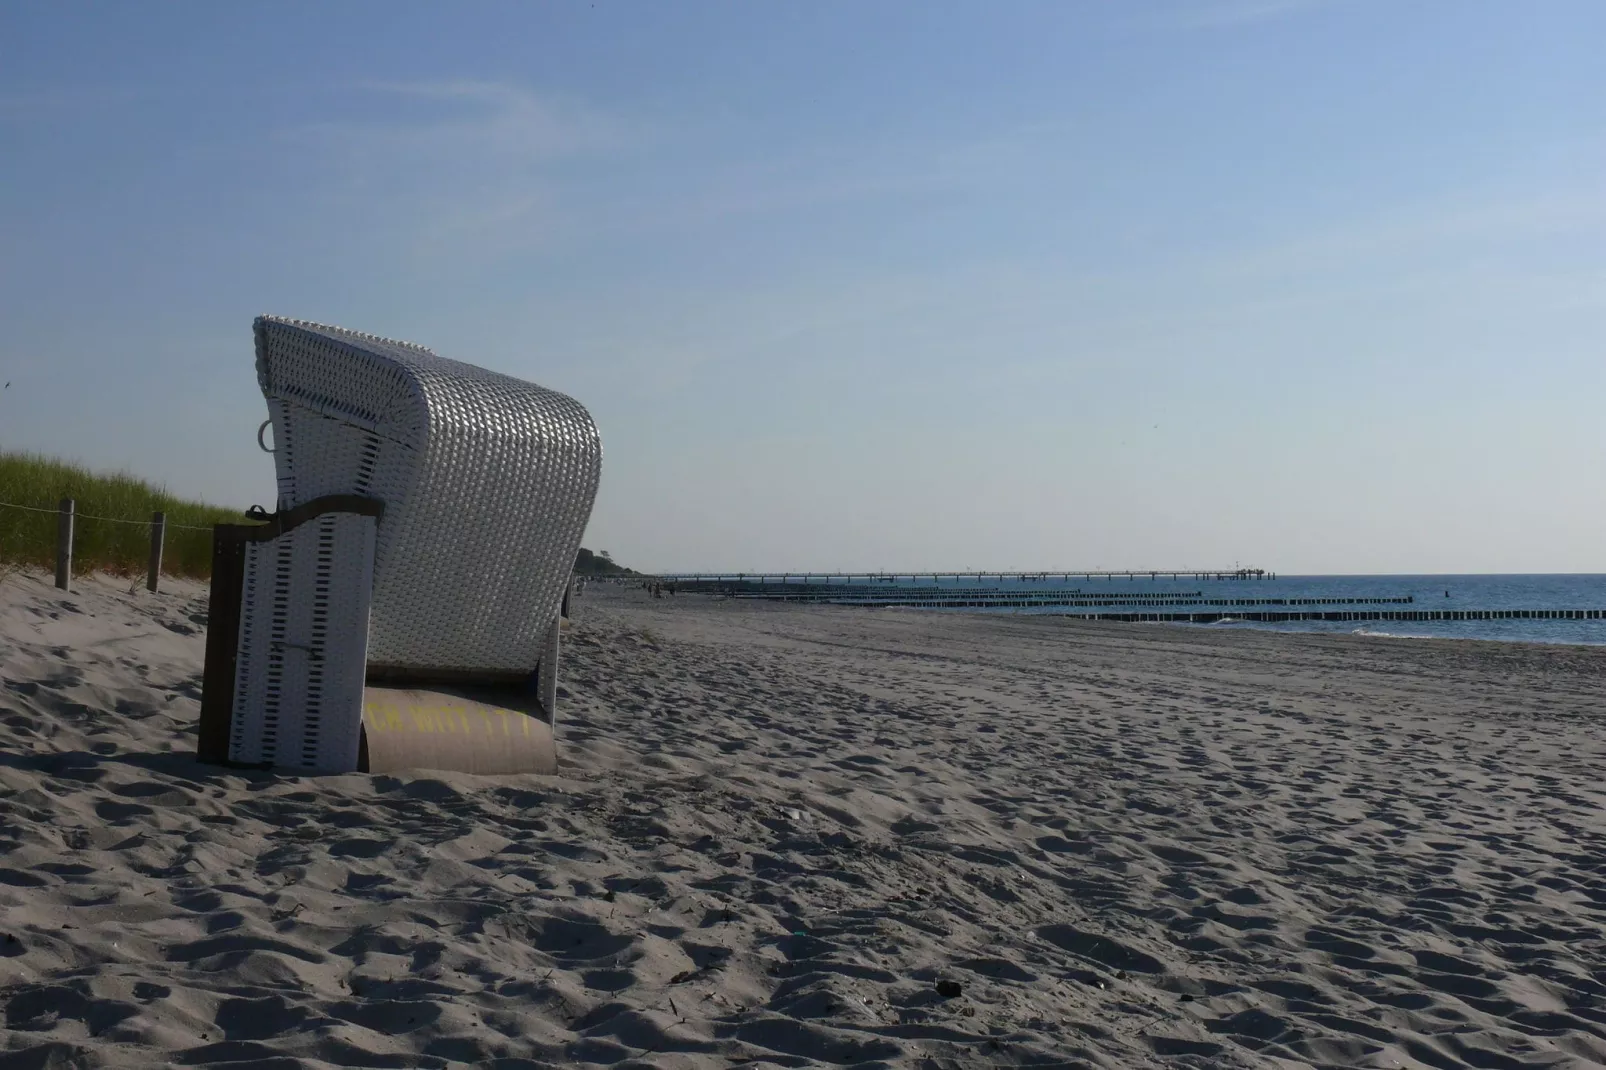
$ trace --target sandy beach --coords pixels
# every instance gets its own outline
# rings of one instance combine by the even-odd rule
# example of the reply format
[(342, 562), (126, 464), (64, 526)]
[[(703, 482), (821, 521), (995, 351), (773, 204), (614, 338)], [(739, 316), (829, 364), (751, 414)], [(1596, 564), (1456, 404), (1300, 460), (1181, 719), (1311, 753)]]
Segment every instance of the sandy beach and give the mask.
[(0, 582), (0, 1068), (121, 1066), (1154, 1067), (1588, 1067), (1606, 1063), (1606, 650), (750, 604), (592, 586), (566, 639), (557, 777), (385, 776), (292, 777), (200, 767), (193, 759), (206, 616), (205, 587), (175, 582), (160, 596), (101, 578), (66, 596), (26, 573)]

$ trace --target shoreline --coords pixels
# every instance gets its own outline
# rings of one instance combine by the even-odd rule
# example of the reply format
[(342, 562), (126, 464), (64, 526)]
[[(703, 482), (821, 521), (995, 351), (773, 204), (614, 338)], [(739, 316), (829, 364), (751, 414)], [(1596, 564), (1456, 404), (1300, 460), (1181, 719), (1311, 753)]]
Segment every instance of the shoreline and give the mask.
[[(1434, 642), (1459, 642), (1549, 647), (1561, 646), (1585, 649), (1606, 649), (1606, 638), (1597, 643), (1540, 639), (1442, 635), (1413, 635), (1376, 631), (1349, 631), (1308, 629), (1278, 626), (1274, 623), (1229, 620), (1207, 623), (1193, 623), (1177, 621), (1101, 621), (1084, 619), (1076, 614), (1023, 613), (994, 610), (935, 609), (895, 606), (843, 606), (815, 604), (789, 607), (798, 611), (836, 610), (894, 614), (922, 614), (964, 616), (981, 620), (995, 619), (1068, 621), (1079, 624), (1104, 625), (1119, 629), (1170, 628), (1185, 630), (1218, 630), (1227, 633), (1338, 638), (1366, 638)], [(702, 598), (712, 602), (725, 601), (717, 597), (698, 595), (676, 595), (680, 600)], [(1356, 621), (1357, 626), (1373, 622)]]
[[(1041, 615), (1131, 623), (1227, 624), (1256, 629), (1333, 634), (1359, 631), (1419, 638), (1459, 638), (1572, 645), (1606, 645), (1606, 576), (1565, 575), (1400, 576), (1390, 577), (1317, 576), (1280, 578), (1261, 588), (1228, 581), (1117, 583), (1105, 591), (1060, 583), (1061, 577), (1027, 577), (978, 590), (957, 589), (953, 583), (827, 584), (750, 580), (736, 589), (748, 597), (788, 602), (949, 611), (987, 616)], [(705, 584), (692, 587), (698, 593), (722, 595)]]
[[(1411, 635), (1380, 632), (1303, 629), (1249, 621), (1223, 621), (1208, 623), (1194, 623), (1175, 621), (1099, 621), (1072, 614), (1012, 612), (1002, 610), (934, 609), (915, 607), (769, 603), (762, 600), (740, 600), (700, 594), (681, 594), (674, 597), (682, 601), (699, 600), (714, 603), (729, 601), (752, 605), (778, 605), (795, 612), (841, 611), (851, 613), (898, 614), (964, 617), (976, 620), (1049, 621), (1066, 622), (1076, 626), (1108, 627), (1115, 636), (1129, 629), (1174, 629), (1185, 632), (1197, 631), (1208, 633), (1320, 638), (1325, 639), (1380, 639), (1442, 643), (1468, 643), (1550, 648), (1565, 647), (1586, 650), (1606, 650), (1606, 640), (1597, 643), (1556, 640), (1443, 635)], [(1374, 622), (1352, 622), (1359, 625)]]

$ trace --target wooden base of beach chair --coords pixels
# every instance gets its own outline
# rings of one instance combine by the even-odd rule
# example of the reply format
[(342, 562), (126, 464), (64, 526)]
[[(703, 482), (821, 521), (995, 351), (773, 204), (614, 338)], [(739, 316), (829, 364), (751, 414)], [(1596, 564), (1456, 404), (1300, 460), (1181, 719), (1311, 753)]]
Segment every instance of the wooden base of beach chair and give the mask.
[(244, 767), (279, 767), (307, 772), (347, 772), (356, 769), (376, 528), (385, 508), (380, 500), (354, 495), (329, 495), (275, 514), (262, 514), (260, 524), (215, 524), (207, 641), (197, 751), (201, 761)]
[(362, 718), (363, 733), (358, 770), (377, 773), (424, 769), (457, 771), (477, 774), (556, 773), (557, 762), (552, 730), (533, 696), (526, 698), (515, 689), (451, 688), (409, 689), (369, 686), (365, 688)]

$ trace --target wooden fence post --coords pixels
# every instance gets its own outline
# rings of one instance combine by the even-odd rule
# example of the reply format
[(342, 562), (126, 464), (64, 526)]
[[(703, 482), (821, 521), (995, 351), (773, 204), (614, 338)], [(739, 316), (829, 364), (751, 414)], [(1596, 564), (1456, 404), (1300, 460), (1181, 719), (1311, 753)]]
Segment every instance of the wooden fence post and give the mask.
[(151, 536), (147, 586), (149, 592), (154, 593), (158, 592), (160, 574), (162, 566), (165, 537), (165, 512), (157, 511), (153, 513), (151, 524)]
[(70, 498), (62, 498), (59, 503), (57, 556), (56, 569), (56, 587), (61, 590), (70, 592), (74, 533), (75, 500)]

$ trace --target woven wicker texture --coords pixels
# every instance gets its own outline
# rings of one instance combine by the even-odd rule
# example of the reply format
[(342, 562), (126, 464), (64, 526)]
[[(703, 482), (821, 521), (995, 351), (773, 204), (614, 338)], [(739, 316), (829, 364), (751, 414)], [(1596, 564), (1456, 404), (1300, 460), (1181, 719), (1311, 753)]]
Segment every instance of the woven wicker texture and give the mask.
[(387, 506), (377, 536), (368, 656), (371, 665), (493, 673), (533, 672), (572, 568), (597, 491), (601, 466), (601, 442), (590, 416), (579, 403), (561, 393), (436, 355), (420, 346), (298, 320), (262, 317), (255, 324), (258, 377), (272, 417), (281, 510), (327, 493), (356, 493), (379, 497)]
[(335, 512), (272, 539), (247, 547), (229, 750), (231, 760), (341, 773), (357, 769), (376, 526), (373, 517)]

